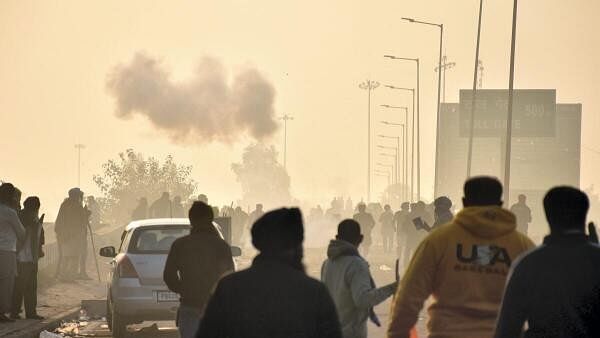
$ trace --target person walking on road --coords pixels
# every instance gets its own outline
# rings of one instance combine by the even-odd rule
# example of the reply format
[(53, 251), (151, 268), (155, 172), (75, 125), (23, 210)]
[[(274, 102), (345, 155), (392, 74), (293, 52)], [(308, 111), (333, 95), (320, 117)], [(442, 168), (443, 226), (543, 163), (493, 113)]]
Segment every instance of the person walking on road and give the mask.
[(173, 216), (172, 203), (168, 192), (163, 192), (160, 198), (153, 202), (149, 209), (150, 218), (169, 218)]
[(42, 225), (43, 219), (39, 218), (40, 201), (38, 197), (34, 196), (25, 199), (24, 206), (19, 215), (21, 222), (25, 228), (26, 232), (24, 240), (20, 244), (20, 248), (17, 254), (17, 266), (18, 274), (15, 283), (11, 313), (10, 319), (21, 319), (20, 314), (23, 302), (25, 307), (25, 315), (27, 319), (33, 319), (40, 320), (45, 318), (37, 314), (37, 290), (38, 260), (43, 256), (44, 232)]
[(527, 206), (526, 201), (526, 197), (523, 193), (518, 196), (518, 202), (512, 205), (510, 209), (516, 217), (517, 221), (517, 230), (526, 235), (527, 235), (528, 231), (529, 224), (532, 220), (531, 209)]
[(535, 246), (530, 239), (516, 230), (515, 215), (501, 207), (502, 185), (497, 179), (489, 177), (474, 177), (465, 182), (463, 203), (464, 207), (451, 222), (430, 233), (419, 245), (401, 282), (393, 302), (390, 324), (388, 330), (388, 338), (408, 337), (411, 329), (416, 323), (420, 312), (426, 299), (433, 295), (433, 302), (429, 308), (429, 337), (461, 338), (466, 337), (489, 337), (493, 336), (503, 290), (511, 264), (520, 255)]
[(189, 338), (194, 337), (211, 293), (218, 280), (224, 275), (235, 270), (230, 246), (221, 237), (213, 225), (214, 216), (212, 208), (203, 202), (194, 202), (189, 211), (189, 217), (192, 228), (190, 234), (175, 240), (170, 249), (164, 269), (163, 279), (170, 290), (180, 295), (180, 304), (177, 316), (177, 325), (181, 338)]
[(361, 202), (358, 206), (358, 212), (352, 218), (359, 223), (363, 236), (362, 249), (365, 257), (368, 256), (370, 247), (372, 243), (372, 231), (375, 225), (374, 219), (372, 215), (366, 211), (366, 205)]
[(335, 306), (327, 289), (322, 283), (309, 277), (306, 273), (302, 263), (304, 230), (301, 212), (296, 208), (289, 209), (283, 208), (266, 213), (252, 225), (252, 243), (261, 252), (255, 258), (250, 268), (229, 275), (221, 279), (209, 303), (197, 334), (197, 338), (215, 338), (219, 337), (252, 338), (264, 337), (275, 338), (342, 338)]
[[(523, 256), (514, 264), (507, 284), (495, 333), (496, 338), (523, 337), (524, 323), (528, 324), (524, 337), (543, 337), (547, 338), (560, 337), (600, 337), (600, 247), (586, 236), (585, 231), (586, 216), (589, 208), (589, 199), (583, 192), (575, 188), (562, 186), (551, 189), (544, 198), (544, 208), (550, 228), (550, 234), (544, 238), (543, 245)], [(594, 225), (590, 224), (590, 233), (595, 233)]]
[(363, 239), (360, 229), (360, 225), (354, 220), (346, 219), (339, 224), (336, 238), (330, 242), (327, 252), (328, 259), (323, 263), (321, 271), (321, 280), (327, 287), (335, 303), (342, 331), (344, 338), (367, 338), (367, 320), (369, 319), (377, 326), (381, 325), (374, 311), (373, 307), (383, 302), (395, 292), (397, 286), (397, 282), (385, 286), (380, 288), (376, 288), (366, 260), (359, 255), (358, 248)]
[(7, 317), (6, 314), (10, 312), (12, 307), (13, 293), (15, 278), (17, 275), (17, 262), (16, 258), (17, 246), (17, 241), (25, 238), (26, 232), (15, 210), (15, 193), (16, 189), (11, 183), (3, 183), (0, 187), (0, 323), (13, 322), (14, 320)]
[(379, 216), (379, 221), (381, 228), (381, 232), (383, 243), (384, 253), (391, 253), (394, 247), (395, 238), (394, 214), (391, 209), (390, 205), (385, 204), (384, 208), (384, 212)]

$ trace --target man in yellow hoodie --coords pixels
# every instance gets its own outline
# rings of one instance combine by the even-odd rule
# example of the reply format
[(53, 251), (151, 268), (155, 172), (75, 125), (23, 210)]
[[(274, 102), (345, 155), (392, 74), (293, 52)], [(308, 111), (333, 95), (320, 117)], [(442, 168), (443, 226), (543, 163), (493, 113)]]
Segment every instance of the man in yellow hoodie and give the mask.
[(392, 308), (391, 322), (388, 331), (388, 338), (408, 338), (410, 330), (415, 324), (425, 301), (429, 296), (433, 296), (433, 301), (428, 310), (429, 314), (428, 330), (430, 338), (475, 338), (492, 337), (495, 329), (495, 322), (501, 302), (504, 286), (511, 263), (520, 255), (534, 246), (533, 242), (524, 235), (516, 231), (515, 215), (501, 207), (502, 185), (497, 179), (489, 177), (476, 177), (468, 180), (464, 186), (463, 208), (451, 222), (436, 229), (422, 241), (414, 254), (398, 289)]

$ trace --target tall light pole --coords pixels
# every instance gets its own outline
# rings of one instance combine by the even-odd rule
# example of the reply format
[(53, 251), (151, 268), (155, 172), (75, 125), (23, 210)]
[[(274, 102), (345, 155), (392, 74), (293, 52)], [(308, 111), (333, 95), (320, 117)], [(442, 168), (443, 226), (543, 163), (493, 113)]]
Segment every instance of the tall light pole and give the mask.
[[(416, 123), (417, 121), (416, 131), (415, 128), (415, 89), (413, 88), (399, 87), (391, 85), (386, 85), (387, 88), (396, 90), (407, 91), (411, 92), (413, 100), (412, 113), (412, 128), (411, 155), (411, 175), (415, 172), (414, 168), (415, 162), (414, 155), (415, 157), (415, 137), (416, 139), (416, 186), (417, 200), (420, 200), (420, 179), (421, 175), (420, 168), (420, 141), (419, 120), (420, 118), (417, 109)], [(415, 198), (411, 193), (412, 197), (410, 198)], [(412, 175), (411, 178), (415, 178)], [(411, 184), (415, 181), (411, 181)]]
[[(438, 175), (439, 167), (438, 169), (439, 160), (439, 143), (440, 119), (439, 114), (440, 116), (441, 82), (441, 72), (438, 72), (438, 86), (437, 103), (436, 126), (436, 144), (434, 172), (434, 198), (438, 197), (437, 196)], [(439, 55), (438, 62), (438, 68), (442, 69), (441, 68), (442, 62), (443, 38), (443, 24), (439, 24), (416, 20), (412, 18), (401, 18), (404, 20), (414, 23), (438, 27), (440, 30)], [(420, 199), (420, 193), (419, 196)]]
[[(416, 81), (416, 128), (417, 150), (417, 159), (416, 163), (417, 169), (417, 194), (420, 201), (420, 179), (421, 175), (420, 166), (420, 105), (420, 63), (419, 58), (407, 58), (390, 55), (384, 55), (384, 57), (394, 60), (414, 61), (416, 64), (416, 74), (417, 72)], [(413, 120), (414, 118), (415, 100), (413, 95)], [(415, 129), (413, 124), (412, 133), (414, 139), (414, 133)], [(413, 197), (414, 199), (414, 194), (411, 193), (411, 201)], [(412, 186), (412, 180), (411, 182), (411, 188)]]
[(504, 199), (508, 204), (510, 201), (510, 179), (511, 157), (512, 133), (513, 98), (514, 90), (513, 86), (514, 82), (514, 74), (515, 52), (516, 34), (517, 18), (518, 0), (514, 0), (513, 9), (512, 34), (511, 41), (510, 71), (509, 76), (508, 103), (507, 129), (506, 138), (505, 168), (504, 173), (504, 190), (505, 192)]
[(77, 187), (81, 188), (81, 150), (84, 149), (85, 149), (85, 145), (81, 144), (77, 143), (79, 144), (75, 144), (75, 148), (77, 149), (78, 157), (78, 180)]
[(481, 25), (483, 5), (483, 0), (480, 0), (479, 14), (478, 21), (478, 28), (476, 42), (475, 59), (472, 92), (471, 104), (470, 119), (469, 136), (468, 145), (467, 168), (467, 179), (471, 176), (472, 162), (473, 143), (474, 131), (475, 109), (476, 107), (477, 89), (478, 72), (481, 62), (479, 59), (480, 41)]
[[(393, 168), (393, 164), (389, 164), (378, 162), (376, 164), (382, 167), (386, 167), (385, 168), (390, 170), (390, 174), (391, 173), (393, 174), (394, 169)], [(391, 181), (388, 181), (388, 187), (390, 182)]]
[(381, 156), (389, 157), (393, 157), (394, 159), (394, 166), (395, 168), (394, 183), (398, 184), (399, 180), (399, 174), (400, 168), (398, 164), (399, 154), (399, 149), (395, 147), (391, 147), (380, 145), (377, 146), (381, 149), (384, 149), (393, 150), (395, 154), (383, 153), (378, 154)]
[(371, 92), (376, 89), (380, 85), (378, 81), (367, 80), (359, 84), (359, 88), (368, 91), (368, 122), (367, 127), (368, 131), (367, 135), (368, 141), (367, 149), (368, 147), (367, 155), (368, 159), (367, 160), (368, 165), (367, 166), (367, 202), (370, 202), (371, 198)]
[(380, 171), (378, 170), (374, 170), (375, 176), (386, 177), (387, 179), (387, 185), (390, 186), (390, 176), (389, 172)]
[[(400, 142), (401, 138), (404, 141), (403, 137), (404, 137), (404, 124), (402, 124), (402, 132), (401, 136), (392, 136), (380, 134), (378, 136), (385, 139), (391, 139), (396, 141), (397, 159), (397, 168), (401, 168), (397, 172), (398, 177), (396, 182), (401, 181), (401, 197), (403, 200), (406, 196), (406, 190), (405, 188), (407, 183), (406, 180), (407, 177), (405, 163), (405, 145), (403, 141), (402, 148)], [(403, 152), (400, 154), (400, 150)]]
[[(456, 64), (455, 62), (449, 62), (447, 61), (447, 57), (445, 54), (442, 58), (442, 62), (441, 66), (442, 72), (442, 83), (443, 81), (442, 90), (442, 98), (443, 102), (446, 102), (446, 71), (453, 68)], [(439, 67), (435, 67), (433, 71), (438, 72), (439, 71)]]
[(287, 169), (287, 122), (294, 119), (293, 116), (289, 115), (290, 114), (286, 114), (279, 118), (284, 121), (284, 164), (284, 169)]
[[(397, 126), (401, 127), (402, 136), (404, 137), (403, 147), (404, 149), (403, 154), (404, 152), (404, 166), (403, 164), (405, 176), (404, 181), (407, 188), (409, 183), (408, 174), (408, 139), (407, 134), (408, 136), (407, 124), (395, 123), (387, 121), (381, 121), (383, 124), (391, 126)], [(409, 200), (413, 202), (414, 194), (414, 172), (411, 171), (411, 175), (410, 184), (410, 196)], [(414, 156), (411, 155), (411, 170), (414, 166)], [(408, 190), (406, 194), (408, 197)]]

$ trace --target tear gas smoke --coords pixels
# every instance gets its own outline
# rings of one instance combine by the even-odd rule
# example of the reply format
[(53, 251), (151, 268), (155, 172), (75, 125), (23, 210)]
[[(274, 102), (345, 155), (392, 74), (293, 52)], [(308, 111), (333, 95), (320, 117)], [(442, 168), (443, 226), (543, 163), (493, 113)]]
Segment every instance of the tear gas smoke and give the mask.
[(229, 143), (244, 135), (248, 135), (260, 141), (273, 134), (277, 127), (273, 105), (275, 94), (273, 86), (255, 69), (246, 69), (235, 75), (232, 82), (228, 83), (226, 70), (218, 59), (207, 57), (202, 58), (190, 80), (178, 83), (170, 79), (170, 74), (158, 60), (138, 52), (129, 63), (117, 65), (108, 75), (106, 84), (108, 92), (116, 99), (116, 116), (122, 119), (127, 119), (137, 114), (147, 117), (155, 127), (165, 132), (176, 143), (191, 142), (204, 143), (216, 141)]

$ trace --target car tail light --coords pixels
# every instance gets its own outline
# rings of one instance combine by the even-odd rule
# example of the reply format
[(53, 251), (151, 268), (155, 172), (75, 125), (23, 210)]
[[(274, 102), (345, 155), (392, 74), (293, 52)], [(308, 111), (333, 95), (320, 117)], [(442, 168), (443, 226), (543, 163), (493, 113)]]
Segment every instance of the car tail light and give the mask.
[(118, 262), (117, 269), (119, 278), (139, 278), (138, 274), (134, 266), (128, 256), (124, 255)]

